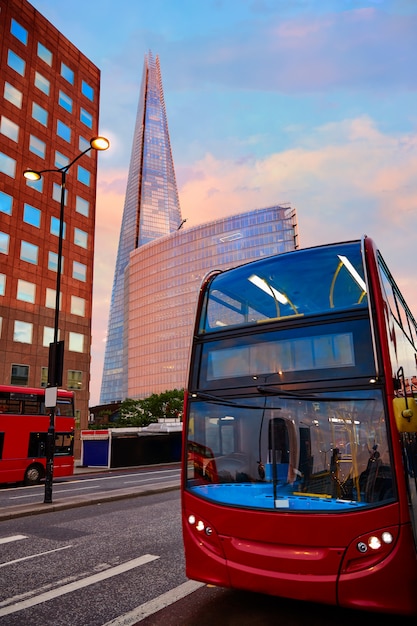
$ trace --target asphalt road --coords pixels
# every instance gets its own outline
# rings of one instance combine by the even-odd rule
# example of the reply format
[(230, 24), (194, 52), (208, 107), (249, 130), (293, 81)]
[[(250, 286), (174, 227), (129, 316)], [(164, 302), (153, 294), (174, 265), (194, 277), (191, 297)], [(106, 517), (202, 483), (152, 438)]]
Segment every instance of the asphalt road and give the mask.
[[(53, 484), (53, 503), (44, 503), (41, 498), (36, 502), (3, 506), (0, 509), (0, 521), (9, 520), (27, 516), (43, 514), (49, 512), (58, 511), (95, 504), (165, 492), (179, 489), (180, 485), (179, 478), (166, 476), (166, 479), (140, 484), (133, 484), (122, 488), (110, 490), (102, 490), (98, 487), (96, 491), (63, 497), (54, 495), (57, 490), (57, 482)], [(74, 477), (82, 475), (86, 477), (107, 473), (110, 471), (102, 468), (86, 468), (75, 465)], [(144, 471), (145, 467), (139, 468), (117, 468), (114, 472), (132, 471), (138, 469)], [(148, 470), (158, 472), (158, 466), (149, 466)]]

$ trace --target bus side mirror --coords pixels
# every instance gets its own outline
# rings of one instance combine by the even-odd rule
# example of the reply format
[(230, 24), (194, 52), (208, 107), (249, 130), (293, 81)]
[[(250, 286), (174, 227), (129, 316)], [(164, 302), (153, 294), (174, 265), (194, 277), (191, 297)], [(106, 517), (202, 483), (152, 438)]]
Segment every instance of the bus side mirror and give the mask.
[(400, 433), (409, 432), (417, 432), (417, 402), (415, 398), (411, 397), (396, 397), (393, 401), (394, 412), (397, 428)]

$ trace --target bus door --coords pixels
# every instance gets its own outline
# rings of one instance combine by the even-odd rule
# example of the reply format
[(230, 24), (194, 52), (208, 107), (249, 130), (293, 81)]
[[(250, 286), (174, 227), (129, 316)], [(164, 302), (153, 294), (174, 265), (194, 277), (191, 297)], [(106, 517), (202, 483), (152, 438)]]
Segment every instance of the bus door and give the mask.
[(417, 433), (410, 433), (402, 433), (402, 444), (407, 483), (409, 495), (410, 507), (410, 516), (412, 520), (415, 544), (417, 551)]
[(406, 388), (403, 380), (404, 396), (394, 398), (394, 413), (397, 426), (401, 439), (404, 467), (409, 500), (410, 512), (410, 517), (412, 521), (415, 546), (417, 551), (417, 399), (411, 395), (407, 397)]

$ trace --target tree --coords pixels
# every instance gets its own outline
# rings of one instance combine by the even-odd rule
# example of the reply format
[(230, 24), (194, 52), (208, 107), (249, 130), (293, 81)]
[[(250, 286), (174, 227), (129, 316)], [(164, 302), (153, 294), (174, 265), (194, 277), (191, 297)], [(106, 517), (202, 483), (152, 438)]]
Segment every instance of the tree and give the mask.
[(136, 400), (128, 398), (121, 403), (119, 413), (119, 418), (112, 423), (112, 427), (143, 427), (147, 426), (152, 422), (158, 419), (152, 419), (152, 416), (146, 415), (143, 410), (141, 404), (142, 400)]
[(161, 418), (177, 418), (182, 419), (184, 394), (184, 389), (179, 390), (175, 389), (170, 391), (166, 391), (160, 394), (153, 394), (145, 399), (136, 400), (128, 398), (123, 401), (120, 406), (120, 417), (110, 424), (114, 427), (145, 427)]
[(175, 389), (170, 391), (166, 391), (160, 394), (154, 394), (140, 401), (143, 412), (149, 417), (164, 418), (177, 418), (182, 419), (184, 395), (183, 389), (179, 390)]

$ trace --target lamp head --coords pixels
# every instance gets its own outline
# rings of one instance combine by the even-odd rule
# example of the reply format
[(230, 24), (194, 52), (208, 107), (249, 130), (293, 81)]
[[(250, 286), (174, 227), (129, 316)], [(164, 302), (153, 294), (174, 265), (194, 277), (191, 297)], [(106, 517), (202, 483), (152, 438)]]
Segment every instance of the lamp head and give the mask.
[(41, 176), (42, 175), (38, 172), (30, 169), (26, 169), (23, 174), (26, 179), (33, 182), (36, 181), (40, 180)]
[(90, 140), (90, 145), (93, 149), (101, 151), (107, 150), (109, 148), (110, 144), (109, 140), (107, 138), (100, 136), (96, 137), (95, 137)]

